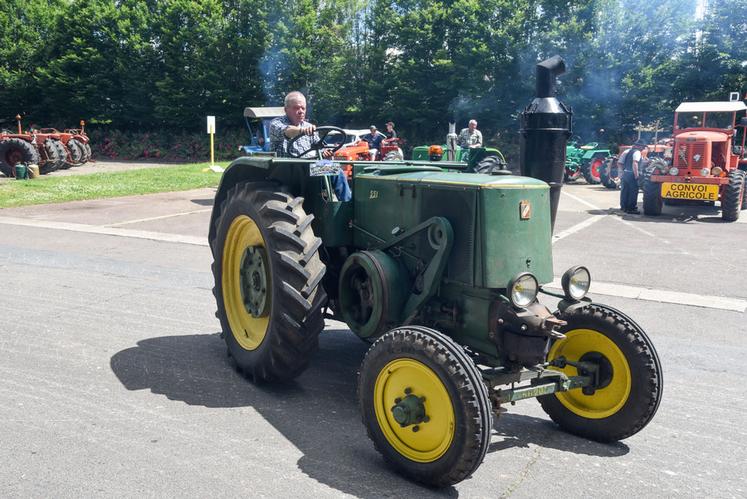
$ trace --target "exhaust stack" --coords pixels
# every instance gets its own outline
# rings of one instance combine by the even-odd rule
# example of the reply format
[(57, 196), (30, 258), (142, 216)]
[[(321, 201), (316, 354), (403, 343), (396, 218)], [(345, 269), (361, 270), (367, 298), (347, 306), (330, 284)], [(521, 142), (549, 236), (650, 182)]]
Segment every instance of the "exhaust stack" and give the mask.
[(533, 177), (547, 182), (550, 186), (551, 224), (553, 231), (564, 173), (567, 141), (571, 135), (572, 125), (572, 109), (555, 98), (555, 82), (557, 77), (565, 72), (565, 61), (558, 55), (536, 64), (536, 96), (529, 106), (523, 111), (520, 118), (521, 148), (521, 175)]

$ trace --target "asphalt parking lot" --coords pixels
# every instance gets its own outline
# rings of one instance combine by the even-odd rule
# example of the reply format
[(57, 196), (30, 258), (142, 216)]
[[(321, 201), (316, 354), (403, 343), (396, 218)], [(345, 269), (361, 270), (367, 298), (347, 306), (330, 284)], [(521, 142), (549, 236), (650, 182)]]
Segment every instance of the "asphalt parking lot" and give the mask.
[(328, 322), (312, 366), (291, 385), (253, 385), (231, 369), (219, 331), (212, 292), (211, 257), (206, 237), (214, 189), (0, 210), (0, 282), (5, 292), (0, 324), (0, 495), (4, 497), (61, 496), (436, 497), (536, 497), (541, 495), (608, 497), (747, 496), (747, 413), (743, 393), (743, 364), (747, 354), (747, 211), (737, 223), (722, 223), (717, 207), (666, 207), (662, 218), (618, 214), (617, 192), (581, 183), (564, 187), (555, 231), (554, 262), (556, 277), (573, 264), (586, 264), (592, 273), (592, 298), (619, 308), (647, 329), (660, 355), (664, 371), (664, 398), (655, 419), (643, 431), (624, 441), (607, 446), (565, 434), (552, 424), (534, 400), (521, 401), (498, 419), (487, 458), (472, 478), (446, 490), (424, 489), (389, 471), (368, 439), (358, 413), (355, 390), (356, 373), (367, 347), (340, 323)]

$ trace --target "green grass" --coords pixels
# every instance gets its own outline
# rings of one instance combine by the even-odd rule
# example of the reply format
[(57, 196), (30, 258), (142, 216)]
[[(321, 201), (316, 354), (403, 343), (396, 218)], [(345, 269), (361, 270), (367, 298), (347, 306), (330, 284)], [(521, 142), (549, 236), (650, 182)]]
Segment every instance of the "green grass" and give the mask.
[[(8, 180), (0, 183), (0, 208), (53, 203), (60, 203), (77, 200), (86, 200), (186, 190), (217, 186), (222, 175), (211, 171), (203, 172), (210, 164), (204, 163), (152, 168), (106, 173), (97, 173), (55, 177), (54, 173), (29, 180), (22, 181)], [(217, 163), (225, 167), (228, 163)]]

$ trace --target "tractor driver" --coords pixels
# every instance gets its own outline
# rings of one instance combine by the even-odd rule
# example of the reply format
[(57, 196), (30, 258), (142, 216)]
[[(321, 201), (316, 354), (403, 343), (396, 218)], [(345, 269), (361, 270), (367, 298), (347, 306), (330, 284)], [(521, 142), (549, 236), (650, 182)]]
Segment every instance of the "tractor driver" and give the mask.
[(468, 127), (461, 130), (457, 140), (458, 145), (463, 148), (475, 148), (483, 146), (483, 138), (481, 133), (477, 128), (477, 120), (471, 119), (468, 124)]
[[(319, 141), (319, 137), (316, 133), (316, 126), (306, 121), (306, 98), (300, 91), (292, 91), (285, 96), (284, 103), (285, 116), (281, 116), (272, 120), (270, 124), (270, 151), (274, 151), (279, 157), (289, 157), (288, 144), (290, 139), (302, 135), (293, 145), (293, 152), (297, 154), (309, 150), (314, 143)], [(339, 201), (349, 201), (352, 197), (351, 192), (344, 173), (341, 170), (337, 177), (332, 177), (332, 186)], [(323, 158), (331, 158), (334, 152), (329, 149), (322, 149)], [(309, 159), (316, 159), (316, 151), (310, 151), (302, 157)]]
[[(285, 116), (277, 117), (270, 122), (270, 150), (275, 152), (279, 157), (289, 157), (288, 144), (289, 140), (299, 135), (305, 135), (295, 142), (293, 149), (296, 154), (310, 149), (313, 143), (317, 142), (319, 138), (315, 132), (316, 126), (306, 121), (306, 98), (300, 91), (292, 91), (285, 96), (284, 103)], [(326, 158), (332, 157), (332, 151), (325, 149), (322, 154)], [(303, 156), (308, 159), (315, 159), (315, 150)]]
[(371, 160), (374, 161), (377, 159), (377, 154), (380, 149), (382, 141), (385, 136), (377, 131), (377, 127), (374, 125), (369, 126), (369, 133), (362, 136), (361, 138), (368, 143), (369, 147), (369, 152)]

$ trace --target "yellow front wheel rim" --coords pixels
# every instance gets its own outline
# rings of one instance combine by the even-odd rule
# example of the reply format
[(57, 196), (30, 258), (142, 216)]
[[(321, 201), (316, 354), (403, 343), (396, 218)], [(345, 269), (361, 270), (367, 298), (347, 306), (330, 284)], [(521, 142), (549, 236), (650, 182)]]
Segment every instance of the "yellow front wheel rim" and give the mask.
[[(222, 294), (228, 322), (233, 336), (239, 345), (246, 350), (255, 350), (263, 341), (267, 332), (269, 321), (269, 312), (257, 318), (248, 311), (242, 289), (241, 272), (244, 256), (249, 248), (265, 248), (265, 243), (257, 224), (245, 214), (237, 217), (232, 221), (227, 234), (223, 250), (222, 267)], [(269, 287), (266, 292), (271, 296), (271, 281), (269, 273), (265, 276)]]
[[(413, 461), (424, 463), (432, 462), (444, 455), (451, 445), (455, 430), (455, 417), (453, 404), (446, 388), (436, 373), (426, 365), (414, 359), (401, 358), (390, 362), (378, 374), (374, 389), (374, 405), (377, 422), (389, 444), (401, 455)], [(420, 397), (425, 397), (422, 403), (425, 407), (426, 421), (402, 427), (395, 419), (392, 410), (397, 400), (405, 397), (407, 393)]]
[[(608, 417), (620, 410), (628, 399), (632, 384), (630, 368), (626, 357), (617, 345), (606, 336), (595, 330), (587, 329), (577, 329), (566, 333), (566, 338), (555, 343), (549, 352), (549, 359), (555, 359), (562, 356), (571, 361), (578, 361), (585, 355), (593, 352), (601, 354), (610, 364), (612, 371), (611, 381), (606, 386), (596, 389), (592, 395), (586, 395), (579, 389), (556, 393), (557, 398), (568, 410), (581, 417), (592, 419), (600, 419)], [(560, 370), (569, 376), (579, 375), (575, 367), (569, 365)]]

